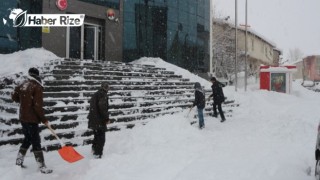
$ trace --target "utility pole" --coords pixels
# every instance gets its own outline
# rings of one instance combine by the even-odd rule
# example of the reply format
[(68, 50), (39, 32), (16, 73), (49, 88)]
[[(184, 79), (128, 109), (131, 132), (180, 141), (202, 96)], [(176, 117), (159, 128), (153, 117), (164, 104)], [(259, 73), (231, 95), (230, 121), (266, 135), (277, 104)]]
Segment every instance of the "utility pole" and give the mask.
[(247, 6), (248, 8), (247, 0), (246, 0), (245, 9), (245, 91), (247, 91), (247, 61), (248, 55), (247, 36), (247, 32), (248, 34), (247, 29), (248, 26), (247, 21)]
[(209, 69), (210, 75), (211, 77), (213, 73), (213, 11), (212, 13), (213, 9), (212, 4), (213, 6), (212, 0), (210, 0), (210, 36), (209, 34), (210, 41), (209, 39), (210, 46), (209, 59), (210, 57), (209, 63), (210, 61), (209, 65)]
[(245, 25), (241, 25), (240, 23), (240, 26), (244, 26), (245, 28), (245, 63), (244, 61), (245, 67), (245, 74), (244, 81), (245, 87), (245, 91), (247, 91), (247, 85), (248, 71), (247, 73), (248, 69), (247, 71), (248, 54), (248, 44), (247, 40), (248, 34), (248, 27), (250, 27), (250, 25), (248, 25), (247, 16), (247, 9), (248, 5), (247, 4), (247, 0), (246, 0), (245, 5)]
[(237, 91), (237, 79), (238, 81), (237, 72), (238, 61), (237, 58), (238, 60), (237, 53), (237, 44), (238, 46), (237, 38), (237, 34), (238, 30), (237, 25), (238, 24), (237, 20), (238, 22), (237, 17), (237, 0), (235, 0), (235, 91)]

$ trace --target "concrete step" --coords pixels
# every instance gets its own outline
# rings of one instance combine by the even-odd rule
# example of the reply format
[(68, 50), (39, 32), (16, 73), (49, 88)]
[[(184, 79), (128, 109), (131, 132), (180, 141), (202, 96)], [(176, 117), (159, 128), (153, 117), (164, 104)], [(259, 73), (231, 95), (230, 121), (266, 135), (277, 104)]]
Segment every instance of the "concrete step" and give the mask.
[(68, 75), (69, 77), (76, 76), (82, 77), (87, 76), (93, 75), (97, 76), (101, 75), (106, 76), (112, 76), (131, 77), (138, 77), (142, 78), (142, 77), (167, 78), (183, 78), (181, 77), (183, 76), (179, 75), (164, 73), (157, 73), (137, 72), (130, 72), (116, 71), (96, 70), (81, 70), (67, 69), (63, 70), (57, 69), (53, 69), (50, 74), (49, 72), (42, 74), (42, 76), (55, 75), (61, 74), (62, 75)]
[(183, 81), (185, 82), (190, 80), (186, 78), (176, 77), (170, 77), (168, 78), (167, 76), (161, 77), (156, 77), (150, 76), (152, 77), (140, 76), (131, 76), (125, 75), (121, 76), (117, 75), (107, 75), (109, 76), (103, 75), (81, 75), (77, 74), (73, 75), (67, 74), (43, 74), (42, 77), (45, 80), (73, 80), (75, 79), (79, 81), (92, 80), (100, 81), (117, 80), (121, 81), (122, 80), (132, 80), (137, 81), (135, 80), (140, 80), (145, 81), (143, 80), (160, 81)]
[[(149, 68), (144, 68), (132, 66), (109, 66), (90, 64), (89, 63), (79, 64), (62, 63), (58, 65), (55, 65), (53, 71), (54, 73), (55, 71), (56, 70), (69, 70), (81, 72), (88, 70), (93, 71), (109, 71), (126, 72), (153, 73), (159, 74), (157, 73), (166, 74), (174, 74), (174, 72), (173, 71), (169, 71), (164, 68), (153, 68), (147, 67)], [(44, 69), (43, 73), (50, 72), (53, 70), (49, 68), (44, 68)]]
[[(113, 85), (115, 86), (110, 86), (110, 91), (126, 91), (130, 90), (139, 91), (152, 91), (164, 89), (169, 90), (177, 89), (181, 89), (188, 90), (186, 89), (192, 90), (194, 86), (190, 85), (177, 85), (179, 86), (167, 85), (156, 86), (152, 85), (130, 85), (132, 86), (124, 85)], [(46, 86), (45, 89), (46, 92), (60, 92), (77, 91), (75, 92), (84, 91), (96, 91), (102, 86), (98, 84), (99, 85), (90, 85), (92, 86), (84, 85), (78, 85), (58, 86)]]
[[(63, 138), (66, 144), (76, 146), (90, 144), (92, 141), (92, 133), (87, 127), (87, 118), (89, 106), (89, 99), (100, 87), (102, 82), (107, 82), (110, 84), (109, 99), (109, 109), (110, 119), (112, 123), (108, 125), (108, 130), (113, 131), (130, 128), (140, 124), (144, 125), (153, 118), (163, 115), (176, 113), (189, 108), (194, 100), (194, 83), (180, 75), (176, 75), (174, 71), (169, 71), (164, 68), (159, 68), (152, 65), (140, 65), (109, 61), (101, 61), (65, 59), (63, 60), (53, 60), (40, 69), (42, 77), (44, 81), (44, 101), (46, 117), (55, 130), (59, 137)], [(5, 83), (1, 84), (0, 97), (0, 145), (21, 143), (23, 136), (20, 123), (18, 119), (18, 111), (19, 105), (11, 101), (11, 94), (17, 83), (25, 78), (22, 74), (18, 74), (16, 79), (12, 79), (9, 83)], [(41, 128), (42, 145), (45, 150), (55, 150), (59, 148), (60, 144), (48, 130), (41, 124)], [(233, 109), (238, 105), (233, 102), (223, 104), (223, 109), (226, 117), (231, 117)], [(208, 102), (205, 109), (205, 114), (208, 118), (212, 113), (212, 106)], [(212, 90), (206, 90), (209, 96)], [(196, 118), (195, 114), (192, 118)]]
[(144, 81), (138, 80), (140, 81), (135, 81), (129, 80), (131, 81), (121, 80), (123, 81), (115, 80), (103, 81), (89, 80), (85, 81), (69, 80), (52, 80), (50, 81), (44, 81), (45, 87), (56, 86), (85, 86), (94, 85), (99, 87), (100, 86), (102, 82), (109, 82), (107, 83), (111, 86), (120, 86), (118, 85), (127, 86), (142, 86), (140, 85), (149, 86), (194, 86), (194, 83), (192, 82), (185, 82), (181, 81), (177, 82), (170, 82), (148, 81)]

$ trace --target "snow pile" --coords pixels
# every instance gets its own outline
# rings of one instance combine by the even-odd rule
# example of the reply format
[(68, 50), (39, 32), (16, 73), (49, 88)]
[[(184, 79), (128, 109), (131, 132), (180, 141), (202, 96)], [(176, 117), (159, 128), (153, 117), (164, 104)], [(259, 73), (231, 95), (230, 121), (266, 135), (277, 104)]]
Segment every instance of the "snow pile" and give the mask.
[(149, 65), (153, 65), (160, 68), (165, 68), (169, 71), (171, 71), (175, 72), (175, 74), (179, 75), (183, 75), (184, 79), (185, 78), (191, 79), (189, 80), (193, 82), (198, 82), (207, 89), (210, 89), (211, 85), (211, 82), (202, 78), (201, 77), (194, 74), (187, 70), (177, 66), (164, 61), (160, 58), (156, 58), (144, 57), (130, 63), (135, 64), (140, 64)]
[[(175, 72), (175, 74), (184, 76), (182, 77), (190, 79), (191, 82), (198, 82), (207, 90), (211, 90), (211, 85), (213, 84), (209, 81), (200, 77), (200, 76), (194, 74), (187, 70), (167, 62), (166, 62), (160, 58), (156, 58), (145, 57), (141, 58), (130, 63), (134, 64), (151, 65), (153, 65), (160, 68), (166, 68), (166, 70)], [(223, 89), (224, 90), (224, 94), (227, 98), (228, 100), (232, 100), (235, 98), (233, 97), (234, 87), (232, 86), (228, 86)], [(206, 97), (209, 97), (210, 94), (209, 95), (207, 92)], [(257, 88), (255, 87), (254, 87), (255, 89)]]
[(42, 67), (46, 62), (47, 64), (50, 60), (61, 59), (51, 52), (46, 50), (42, 48), (31, 48), (33, 49), (28, 49), (23, 51), (19, 51), (11, 54), (0, 54), (1, 63), (3, 64), (2, 68), (0, 68), (0, 76), (10, 76), (10, 75), (22, 72), (23, 74), (27, 74), (29, 68), (34, 67)]
[[(293, 94), (284, 94), (257, 89), (257, 84), (249, 85), (247, 93), (240, 88), (236, 93), (232, 87), (225, 89), (236, 101), (241, 106), (232, 108), (232, 117), (227, 117), (227, 122), (221, 123), (219, 118), (205, 116), (205, 129), (199, 130), (196, 124), (190, 125), (191, 118), (196, 112), (195, 107), (187, 118), (188, 110), (174, 115), (168, 115), (151, 120), (145, 125), (139, 125), (131, 129), (110, 132), (106, 133), (106, 141), (103, 158), (98, 160), (91, 157), (91, 146), (82, 146), (74, 148), (86, 158), (76, 163), (70, 164), (62, 160), (57, 151), (44, 153), (47, 166), (55, 170), (52, 174), (44, 175), (37, 171), (37, 166), (32, 153), (28, 152), (24, 164), (29, 168), (21, 170), (14, 165), (19, 146), (8, 145), (0, 147), (0, 169), (1, 179), (10, 180), (28, 180), (39, 179), (58, 180), (62, 179), (75, 180), (107, 179), (118, 180), (193, 180), (197, 179), (206, 180), (289, 180), (314, 180), (313, 176), (307, 174), (314, 170), (314, 153), (317, 130), (317, 126), (320, 119), (319, 115), (320, 97), (318, 93), (305, 89), (297, 82), (293, 82)], [(159, 59), (146, 58), (138, 62), (142, 64), (154, 64), (158, 67), (172, 68), (176, 73), (200, 82), (201, 79), (187, 71), (167, 63)], [(43, 133), (50, 133), (46, 129)]]

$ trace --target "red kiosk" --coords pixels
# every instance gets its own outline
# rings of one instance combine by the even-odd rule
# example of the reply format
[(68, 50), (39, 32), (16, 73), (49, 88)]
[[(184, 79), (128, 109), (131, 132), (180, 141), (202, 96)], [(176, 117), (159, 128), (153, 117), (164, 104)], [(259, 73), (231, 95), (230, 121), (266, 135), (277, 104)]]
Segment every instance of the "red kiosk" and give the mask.
[(260, 66), (260, 89), (264, 89), (266, 90), (279, 92), (286, 93), (290, 94), (292, 89), (292, 73), (296, 71), (296, 66)]

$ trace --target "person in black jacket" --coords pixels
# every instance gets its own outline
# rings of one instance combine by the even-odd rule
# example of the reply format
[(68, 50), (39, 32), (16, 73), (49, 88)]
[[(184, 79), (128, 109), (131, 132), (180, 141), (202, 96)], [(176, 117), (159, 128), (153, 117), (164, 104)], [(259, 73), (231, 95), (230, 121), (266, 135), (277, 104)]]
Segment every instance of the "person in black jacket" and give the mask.
[(199, 82), (196, 82), (194, 86), (195, 90), (195, 100), (191, 108), (194, 108), (192, 107), (197, 106), (199, 122), (199, 128), (201, 129), (205, 127), (205, 125), (203, 115), (203, 110), (205, 107), (205, 92), (203, 91)]
[(103, 83), (100, 88), (91, 98), (90, 103), (90, 107), (88, 117), (88, 128), (93, 130), (94, 140), (93, 138), (92, 147), (93, 154), (95, 158), (101, 158), (103, 154), (103, 150), (105, 142), (105, 133), (107, 129), (107, 125), (109, 122), (109, 115), (108, 110), (109, 106), (108, 99), (108, 94), (109, 87), (108, 83)]
[(209, 100), (212, 96), (214, 101), (213, 106), (213, 112), (214, 112), (213, 116), (216, 117), (217, 117), (217, 106), (221, 118), (221, 122), (224, 122), (226, 120), (222, 109), (221, 105), (224, 101), (225, 99), (224, 94), (222, 89), (225, 85), (216, 80), (215, 76), (211, 78), (212, 85), (211, 87), (212, 89), (212, 93), (209, 97)]

